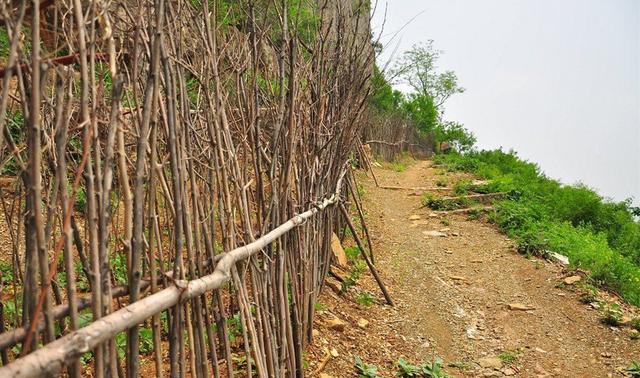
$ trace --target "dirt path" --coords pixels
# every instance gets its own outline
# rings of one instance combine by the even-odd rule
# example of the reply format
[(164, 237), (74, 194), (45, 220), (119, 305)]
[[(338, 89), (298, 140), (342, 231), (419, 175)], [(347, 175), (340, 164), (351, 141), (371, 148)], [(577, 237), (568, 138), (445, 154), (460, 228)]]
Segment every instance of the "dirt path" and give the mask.
[[(415, 364), (430, 360), (435, 356), (443, 357), (449, 373), (454, 376), (589, 377), (622, 376), (632, 360), (640, 360), (640, 340), (631, 340), (629, 330), (609, 327), (600, 323), (603, 313), (579, 301), (579, 293), (571, 286), (561, 285), (567, 274), (559, 265), (539, 259), (528, 259), (517, 253), (512, 242), (484, 220), (470, 220), (464, 215), (434, 217), (428, 209), (420, 209), (420, 196), (410, 191), (377, 189), (369, 179), (361, 179), (365, 190), (365, 205), (377, 255), (376, 264), (397, 303), (395, 308), (384, 306), (373, 282), (366, 276), (357, 286), (375, 295), (378, 303), (371, 307), (356, 304), (327, 290), (322, 295), (315, 340), (311, 353), (311, 371), (317, 368), (317, 363), (330, 350), (336, 357), (330, 359), (323, 371), (333, 377), (353, 376), (353, 358), (358, 355), (367, 362), (376, 364), (381, 376), (392, 377), (398, 357), (403, 356)], [(405, 187), (434, 187), (436, 180), (453, 180), (452, 176), (443, 176), (426, 161), (413, 163), (402, 173), (381, 169), (376, 170), (380, 183)], [(334, 316), (348, 324), (344, 331), (333, 330), (329, 325)], [(426, 236), (425, 231), (443, 231), (447, 237)], [(530, 309), (525, 311), (509, 309), (509, 304), (521, 304)], [(366, 319), (367, 325), (356, 325)], [(357, 297), (357, 289), (350, 298)]]

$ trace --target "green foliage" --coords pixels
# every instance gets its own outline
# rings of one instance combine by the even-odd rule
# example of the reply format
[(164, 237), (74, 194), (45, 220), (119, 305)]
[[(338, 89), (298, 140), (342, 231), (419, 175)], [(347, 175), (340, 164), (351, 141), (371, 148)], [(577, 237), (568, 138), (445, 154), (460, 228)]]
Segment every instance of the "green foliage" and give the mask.
[(377, 66), (374, 66), (374, 72), (371, 79), (372, 93), (369, 102), (377, 109), (382, 112), (390, 113), (394, 113), (400, 112), (404, 101), (404, 96), (400, 91), (394, 90), (383, 74)]
[(345, 247), (344, 250), (348, 260), (353, 263), (359, 259), (361, 253), (359, 247), (355, 246)]
[(356, 356), (355, 359), (355, 366), (357, 374), (358, 374), (358, 378), (378, 378), (377, 371), (377, 367), (374, 365), (364, 363), (360, 357)]
[(435, 129), (435, 139), (437, 143), (444, 141), (450, 142), (457, 151), (463, 152), (467, 152), (471, 150), (475, 144), (477, 140), (474, 134), (467, 129), (460, 123), (451, 121), (445, 121), (440, 123), (439, 123)]
[(604, 305), (602, 309), (603, 312), (603, 316), (601, 320), (603, 324), (615, 327), (620, 326), (622, 319), (622, 313), (621, 309), (619, 305), (614, 303), (609, 303)]
[(458, 85), (456, 74), (452, 71), (438, 72), (436, 63), (442, 51), (435, 50), (433, 40), (429, 40), (428, 42), (414, 45), (411, 49), (403, 53), (402, 57), (397, 61), (391, 72), (393, 77), (397, 77), (401, 82), (410, 86), (418, 94), (431, 98), (436, 107), (438, 108), (450, 97), (455, 94), (464, 92), (464, 89)]
[(231, 342), (235, 342), (237, 338), (242, 335), (242, 324), (241, 317), (240, 313), (235, 313), (231, 318), (227, 319), (226, 325), (228, 330), (228, 337)]
[(5, 28), (0, 28), (0, 58), (5, 59), (7, 59), (9, 55), (10, 47), (10, 41), (9, 37)]
[(112, 267), (112, 271), (116, 282), (121, 285), (126, 284), (128, 280), (126, 256), (121, 253), (115, 253), (115, 255), (110, 259)]
[(466, 205), (468, 205), (469, 201), (463, 198), (454, 199), (448, 198), (439, 197), (433, 194), (426, 192), (422, 197), (422, 201), (423, 205), (431, 209), (435, 210), (446, 211), (458, 209)]
[(640, 377), (640, 362), (636, 361), (633, 361), (630, 366), (626, 369), (627, 373), (628, 373), (633, 377)]
[(82, 213), (86, 212), (87, 206), (87, 200), (86, 189), (81, 186), (77, 188), (76, 195), (76, 199), (74, 205), (75, 210)]
[(456, 182), (453, 187), (453, 193), (456, 195), (460, 196), (468, 194), (473, 188), (473, 184), (471, 180), (466, 178), (462, 178), (457, 181)]
[(517, 351), (505, 351), (501, 353), (500, 353), (498, 357), (502, 362), (506, 364), (510, 364), (514, 362), (518, 357), (520, 353)]
[(417, 129), (423, 133), (435, 132), (439, 124), (439, 110), (434, 102), (433, 98), (431, 96), (417, 93), (412, 93), (403, 104), (403, 108), (414, 123)]
[(436, 188), (437, 187), (447, 187), (448, 183), (448, 181), (444, 178), (440, 178), (435, 181)]
[(443, 363), (442, 359), (436, 357), (433, 361), (417, 366), (411, 364), (402, 358), (400, 358), (398, 362), (398, 369), (396, 373), (396, 377), (407, 378), (417, 377), (434, 378), (447, 378), (449, 377), (442, 368)]
[(366, 292), (361, 292), (356, 298), (356, 302), (360, 305), (368, 307), (372, 305), (373, 303), (374, 298), (370, 293)]
[[(151, 329), (143, 327), (139, 329), (139, 352), (142, 354), (147, 354), (153, 351), (153, 334)], [(126, 354), (127, 346), (127, 332), (121, 332), (116, 335), (116, 348), (118, 355), (120, 359), (124, 359)]]
[[(630, 201), (608, 202), (591, 189), (583, 185), (566, 186), (545, 176), (535, 164), (522, 160), (513, 152), (496, 151), (474, 151), (464, 154), (437, 155), (433, 163), (443, 165), (450, 171), (466, 171), (488, 180), (487, 184), (471, 189), (478, 192), (509, 192), (508, 198), (495, 203), (495, 213), (490, 217), (504, 232), (515, 240), (521, 253), (545, 255), (549, 250), (568, 256), (573, 267), (589, 270), (593, 281), (616, 291), (632, 304), (640, 305), (640, 225), (634, 217), (634, 210)], [(433, 208), (449, 208), (454, 206), (432, 198), (425, 198), (425, 204)]]

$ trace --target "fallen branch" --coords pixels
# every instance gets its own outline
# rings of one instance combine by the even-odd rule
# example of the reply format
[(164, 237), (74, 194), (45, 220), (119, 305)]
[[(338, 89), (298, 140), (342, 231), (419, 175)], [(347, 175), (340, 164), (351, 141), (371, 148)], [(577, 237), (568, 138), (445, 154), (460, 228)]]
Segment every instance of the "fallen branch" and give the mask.
[(382, 189), (393, 190), (398, 190), (419, 191), (448, 191), (452, 190), (451, 188), (443, 187), (411, 187), (391, 186), (378, 186)]
[(506, 192), (495, 192), (497, 193), (477, 194), (471, 194), (462, 196), (444, 197), (440, 198), (440, 200), (447, 201), (474, 200), (487, 201), (496, 199), (500, 199), (505, 197), (509, 194)]
[(446, 211), (441, 211), (435, 212), (435, 214), (442, 215), (460, 214), (464, 214), (476, 212), (484, 212), (489, 211), (494, 209), (493, 206), (486, 206), (484, 207), (474, 207), (458, 209)]

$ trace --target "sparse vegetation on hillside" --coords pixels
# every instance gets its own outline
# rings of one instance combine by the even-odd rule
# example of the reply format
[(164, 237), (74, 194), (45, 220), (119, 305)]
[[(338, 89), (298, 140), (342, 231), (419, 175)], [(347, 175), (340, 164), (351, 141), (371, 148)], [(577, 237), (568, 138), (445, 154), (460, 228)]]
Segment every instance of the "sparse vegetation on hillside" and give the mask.
[(544, 254), (551, 251), (568, 256), (572, 265), (590, 271), (592, 280), (619, 293), (632, 304), (640, 305), (640, 223), (633, 217), (639, 210), (631, 205), (631, 201), (615, 202), (604, 199), (593, 190), (583, 185), (564, 185), (545, 176), (537, 165), (520, 159), (515, 153), (495, 150), (436, 156), (435, 163), (444, 165), (451, 171), (462, 171), (474, 173), (490, 182), (474, 190), (485, 193), (498, 192), (510, 192), (506, 199), (495, 203), (496, 212), (492, 219), (502, 230), (517, 241), (519, 249), (523, 252)]

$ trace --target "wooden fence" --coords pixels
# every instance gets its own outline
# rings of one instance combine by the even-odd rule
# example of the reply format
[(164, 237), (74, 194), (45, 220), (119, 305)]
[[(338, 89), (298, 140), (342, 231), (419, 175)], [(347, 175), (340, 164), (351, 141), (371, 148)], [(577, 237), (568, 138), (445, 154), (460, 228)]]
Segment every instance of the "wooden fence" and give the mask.
[(2, 222), (0, 261), (3, 265), (0, 314), (0, 377), (37, 377), (66, 373), (72, 377), (136, 377), (149, 374), (176, 377), (242, 376), (277, 377), (303, 376), (303, 348), (310, 342), (315, 303), (330, 264), (330, 241), (341, 211), (333, 205), (345, 199), (345, 168), (359, 133), (373, 57), (370, 38), (368, 1), (95, 0), (43, 1), (2, 2), (3, 26), (9, 46), (1, 53), (0, 156)]

